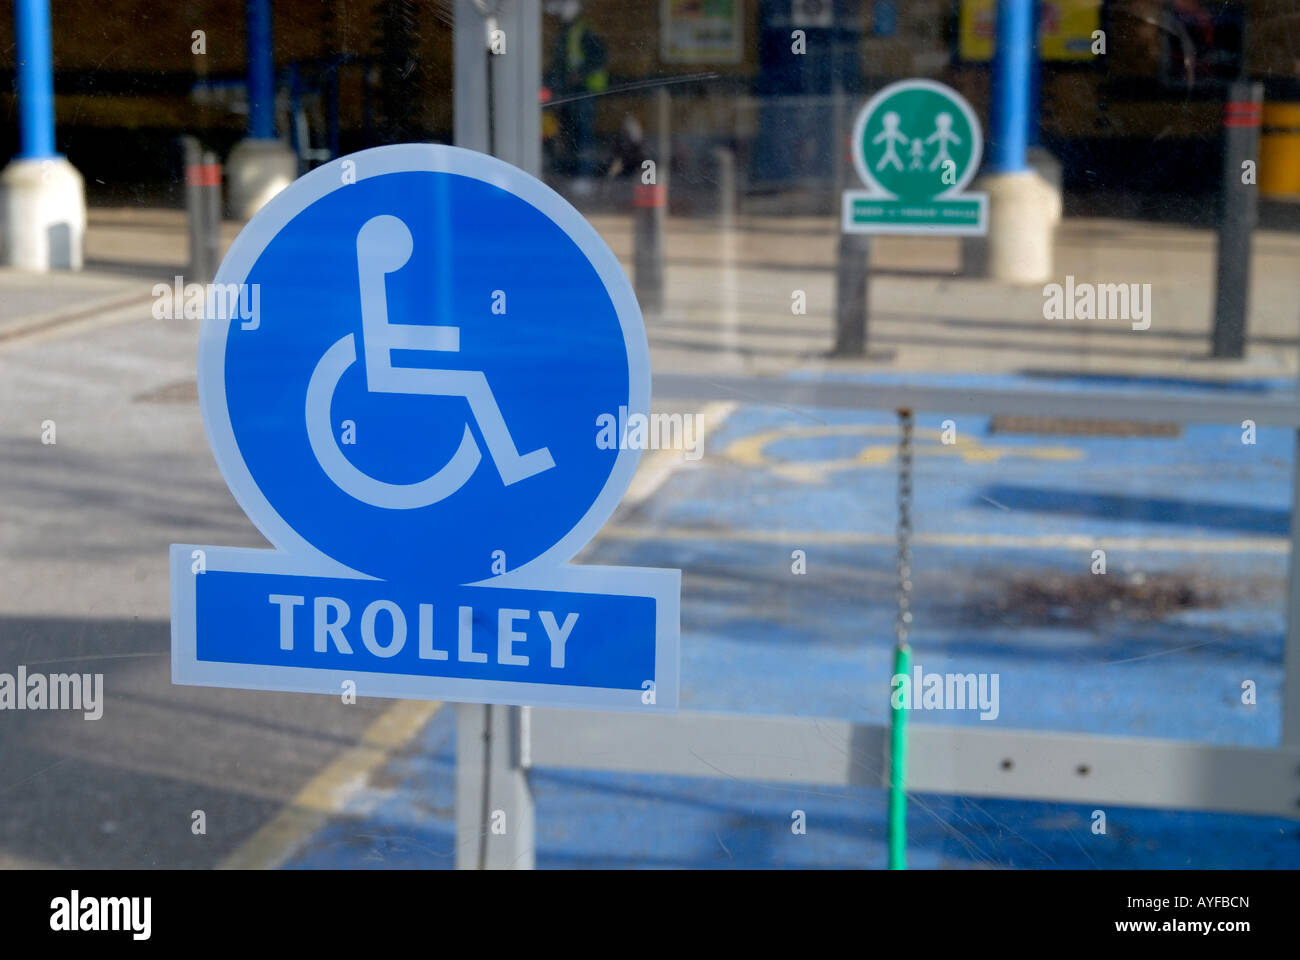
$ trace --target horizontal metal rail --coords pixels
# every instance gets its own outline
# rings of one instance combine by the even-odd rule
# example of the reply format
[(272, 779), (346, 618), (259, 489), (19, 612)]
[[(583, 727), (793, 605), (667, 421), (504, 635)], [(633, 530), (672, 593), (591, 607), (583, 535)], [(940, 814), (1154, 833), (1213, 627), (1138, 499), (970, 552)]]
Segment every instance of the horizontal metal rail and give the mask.
[[(914, 722), (910, 727), (908, 788), (911, 792), (1238, 813), (1300, 818), (1300, 751), (1243, 747), (1172, 740), (1016, 730), (989, 725), (956, 727)], [(596, 718), (587, 712), (533, 708), (531, 712), (530, 766), (646, 773), (811, 786), (887, 786), (889, 727), (879, 724), (857, 724), (833, 719), (692, 712), (652, 717), (608, 712)]]

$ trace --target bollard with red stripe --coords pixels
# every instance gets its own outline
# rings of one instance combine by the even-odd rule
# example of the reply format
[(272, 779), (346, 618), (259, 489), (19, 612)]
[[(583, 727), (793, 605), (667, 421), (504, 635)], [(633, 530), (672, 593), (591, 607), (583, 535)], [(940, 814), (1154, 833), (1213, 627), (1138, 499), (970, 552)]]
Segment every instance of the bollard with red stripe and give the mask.
[(1223, 111), (1223, 141), (1224, 161), (1217, 252), (1215, 314), (1211, 353), (1216, 358), (1243, 358), (1245, 350), (1252, 239), (1257, 220), (1257, 194), (1256, 179), (1263, 94), (1262, 83), (1237, 82), (1232, 84)]
[(184, 158), (184, 175), (190, 251), (187, 282), (208, 283), (214, 278), (220, 257), (220, 243), (222, 167), (212, 152), (202, 150), (197, 138), (189, 135), (182, 137)]
[(186, 185), (205, 187), (220, 187), (222, 178), (222, 166), (216, 162), (213, 153), (204, 153), (203, 162), (186, 166)]
[(646, 208), (667, 207), (667, 188), (665, 184), (643, 184), (639, 183), (634, 185), (633, 204), (634, 208)]
[(638, 302), (643, 311), (661, 311), (664, 303), (663, 236), (667, 202), (667, 185), (663, 183), (645, 184), (638, 182), (633, 185), (632, 201), (634, 229), (633, 281)]
[(1250, 127), (1260, 127), (1262, 112), (1262, 102), (1247, 100), (1229, 100), (1224, 107), (1223, 124), (1225, 128)]
[(634, 250), (633, 255), (633, 281), (638, 303), (643, 311), (658, 312), (664, 308), (664, 232), (668, 198), (668, 171), (670, 151), (669, 124), (669, 98), (665, 86), (656, 91), (658, 139), (653, 183), (634, 182), (632, 192)]

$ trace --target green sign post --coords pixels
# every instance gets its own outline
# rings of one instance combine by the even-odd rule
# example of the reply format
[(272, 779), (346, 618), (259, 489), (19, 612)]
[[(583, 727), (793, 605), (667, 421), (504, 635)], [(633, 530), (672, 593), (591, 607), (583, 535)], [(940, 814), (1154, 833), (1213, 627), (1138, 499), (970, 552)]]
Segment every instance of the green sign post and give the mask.
[(967, 101), (951, 88), (927, 79), (909, 79), (886, 86), (868, 101), (856, 118), (851, 143), (854, 166), (868, 189), (844, 192), (842, 230), (847, 233), (982, 235), (987, 234), (987, 196), (963, 191), (978, 170), (983, 146), (979, 122)]

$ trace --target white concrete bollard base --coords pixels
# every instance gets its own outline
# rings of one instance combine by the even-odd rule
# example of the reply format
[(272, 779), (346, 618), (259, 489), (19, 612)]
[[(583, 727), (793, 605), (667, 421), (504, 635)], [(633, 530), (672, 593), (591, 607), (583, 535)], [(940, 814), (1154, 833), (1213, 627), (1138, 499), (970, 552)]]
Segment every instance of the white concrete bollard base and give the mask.
[(1063, 210), (1063, 170), (1061, 162), (1048, 150), (1040, 146), (1034, 146), (1027, 149), (1026, 159), (1028, 166), (1044, 179), (1054, 193), (1055, 205), (1054, 209), (1055, 221), (1059, 223)]
[(985, 269), (988, 279), (1017, 284), (1038, 284), (1048, 282), (1053, 273), (1055, 231), (1061, 215), (1061, 191), (1041, 174), (1033, 169), (1019, 172), (986, 175), (976, 183), (975, 189), (988, 193), (989, 213), (989, 231), (985, 246)]
[(28, 271), (80, 270), (83, 266), (86, 213), (84, 179), (65, 157), (38, 159), (15, 158), (0, 173), (0, 264)]
[(227, 181), (230, 214), (234, 219), (245, 220), (250, 218), (273, 197), (295, 180), (298, 175), (298, 157), (279, 139), (248, 139), (238, 142), (227, 159), (225, 170)]

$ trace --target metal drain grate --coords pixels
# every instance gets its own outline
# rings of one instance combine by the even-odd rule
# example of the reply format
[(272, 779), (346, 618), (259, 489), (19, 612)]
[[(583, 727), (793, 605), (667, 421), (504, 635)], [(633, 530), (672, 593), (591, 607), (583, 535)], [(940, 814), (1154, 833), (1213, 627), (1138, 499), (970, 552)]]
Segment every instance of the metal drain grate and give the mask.
[(1175, 423), (1026, 416), (1004, 416), (993, 416), (990, 426), (990, 434), (1041, 434), (1134, 437), (1143, 436), (1182, 437), (1182, 425)]

